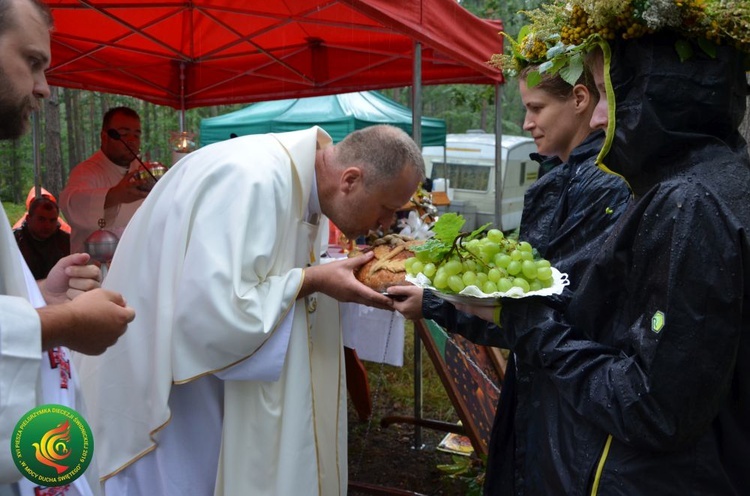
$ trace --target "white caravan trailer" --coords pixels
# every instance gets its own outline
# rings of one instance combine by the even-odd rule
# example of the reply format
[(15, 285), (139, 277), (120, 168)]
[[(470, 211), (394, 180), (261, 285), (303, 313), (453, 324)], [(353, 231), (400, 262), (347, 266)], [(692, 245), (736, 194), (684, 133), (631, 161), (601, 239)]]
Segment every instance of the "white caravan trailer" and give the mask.
[(479, 132), (470, 132), (466, 134), (448, 134), (446, 138), (446, 147), (432, 146), (423, 148), (427, 176), (439, 184), (446, 183), (450, 189), (451, 204), (446, 210), (463, 214), (467, 221), (465, 229), (470, 230), (489, 222), (505, 231), (515, 230), (520, 224), (525, 190), (538, 178), (538, 163), (529, 158), (529, 154), (537, 151), (533, 138), (502, 135), (502, 161), (503, 187), (501, 205), (501, 225), (495, 222), (495, 134)]

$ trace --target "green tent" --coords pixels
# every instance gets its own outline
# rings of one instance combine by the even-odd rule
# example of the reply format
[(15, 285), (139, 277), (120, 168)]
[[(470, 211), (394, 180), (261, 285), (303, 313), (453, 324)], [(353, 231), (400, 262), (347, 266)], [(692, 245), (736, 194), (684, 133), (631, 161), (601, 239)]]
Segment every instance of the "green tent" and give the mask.
[[(276, 132), (285, 132), (308, 128), (317, 124), (332, 136), (334, 143), (341, 141), (345, 136), (355, 130), (378, 124), (391, 124), (404, 130), (411, 135), (412, 131), (412, 110), (389, 99), (379, 93), (371, 91), (324, 96), (282, 100), (257, 103), (235, 112), (212, 118), (202, 119), (200, 126), (200, 144), (205, 145), (228, 139), (234, 135), (238, 136)], [(444, 119), (422, 117), (422, 146), (445, 146), (446, 128)]]

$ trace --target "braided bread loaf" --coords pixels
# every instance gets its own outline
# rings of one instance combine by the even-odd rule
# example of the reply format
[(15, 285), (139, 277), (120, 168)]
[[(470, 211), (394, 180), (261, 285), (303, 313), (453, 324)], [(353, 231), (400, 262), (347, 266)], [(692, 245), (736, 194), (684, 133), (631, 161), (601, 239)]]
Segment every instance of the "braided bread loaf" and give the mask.
[(371, 250), (376, 254), (374, 258), (359, 268), (355, 275), (360, 282), (377, 291), (384, 291), (391, 286), (406, 284), (405, 280), (406, 274), (404, 261), (414, 255), (410, 248), (424, 242), (396, 234), (390, 234), (374, 241)]

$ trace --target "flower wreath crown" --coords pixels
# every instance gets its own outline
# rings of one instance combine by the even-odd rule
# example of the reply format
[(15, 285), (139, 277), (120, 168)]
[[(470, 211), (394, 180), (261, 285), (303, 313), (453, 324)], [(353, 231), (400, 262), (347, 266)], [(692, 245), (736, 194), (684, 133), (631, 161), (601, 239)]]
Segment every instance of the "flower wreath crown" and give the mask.
[(634, 38), (664, 30), (671, 30), (681, 36), (675, 47), (682, 61), (692, 57), (696, 46), (710, 56), (715, 56), (717, 45), (728, 44), (750, 55), (750, 2), (745, 0), (554, 0), (538, 9), (524, 12), (532, 23), (523, 27), (515, 40), (506, 33), (501, 33), (509, 40), (510, 53), (493, 55), (490, 64), (501, 69), (507, 76), (517, 76), (520, 70), (531, 64), (538, 65), (538, 69), (527, 74), (527, 84), (532, 87), (541, 80), (541, 73), (558, 74), (573, 86), (583, 71), (585, 54), (603, 41)]

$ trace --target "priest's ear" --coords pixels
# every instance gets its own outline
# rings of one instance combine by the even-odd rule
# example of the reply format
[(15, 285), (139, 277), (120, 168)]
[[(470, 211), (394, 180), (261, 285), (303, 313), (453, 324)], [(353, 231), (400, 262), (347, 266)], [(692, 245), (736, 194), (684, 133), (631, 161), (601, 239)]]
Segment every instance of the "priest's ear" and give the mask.
[(340, 180), (340, 187), (341, 191), (348, 194), (357, 189), (357, 187), (361, 186), (363, 179), (362, 169), (356, 166), (352, 166), (347, 168), (342, 172)]

